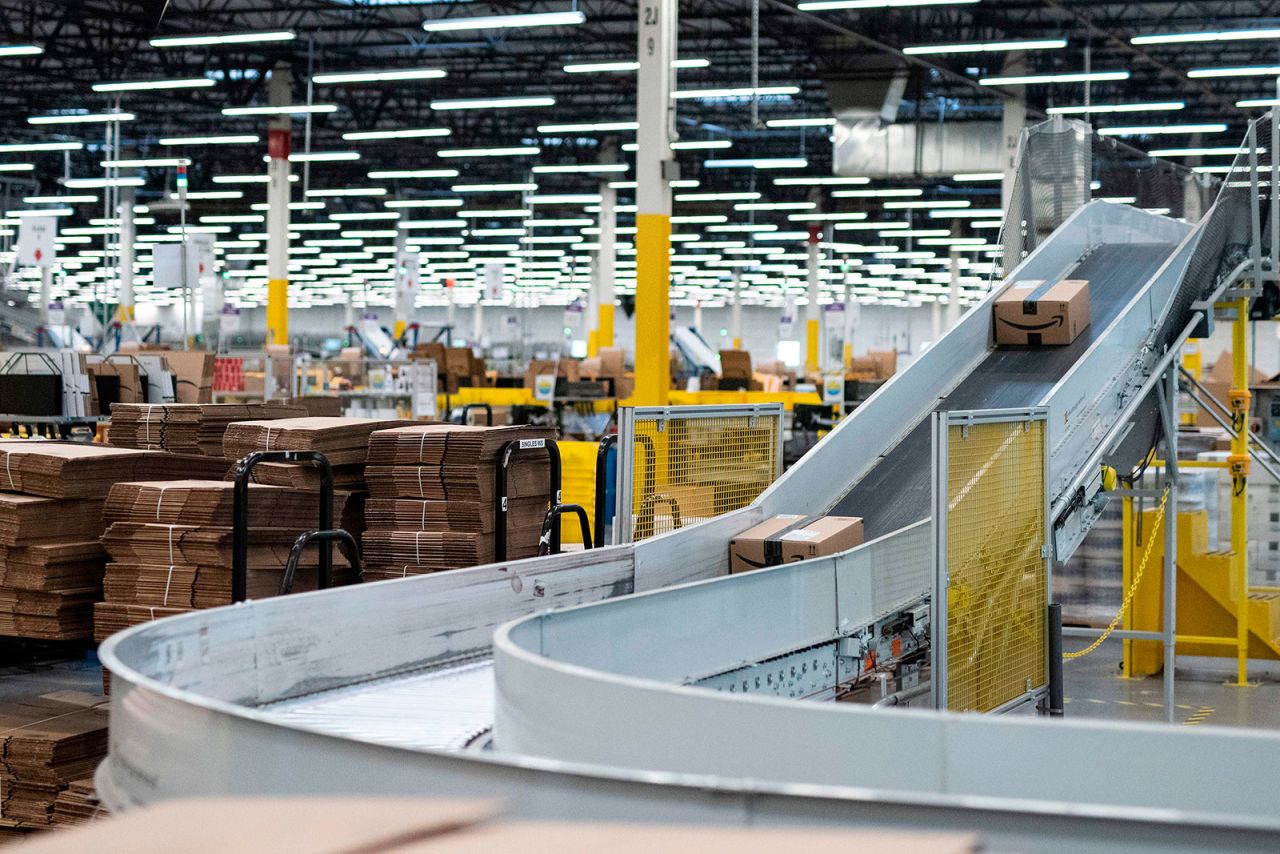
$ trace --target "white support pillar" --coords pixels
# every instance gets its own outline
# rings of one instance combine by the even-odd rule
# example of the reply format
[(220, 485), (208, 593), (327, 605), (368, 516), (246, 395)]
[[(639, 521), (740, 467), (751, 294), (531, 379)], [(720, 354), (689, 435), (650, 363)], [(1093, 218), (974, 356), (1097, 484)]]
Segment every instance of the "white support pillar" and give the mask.
[(49, 322), (49, 307), (52, 297), (52, 266), (47, 264), (41, 264), (39, 268), (41, 276), (39, 308), (39, 318), (42, 324), (47, 326)]
[(123, 324), (131, 323), (135, 316), (134, 276), (136, 233), (134, 208), (135, 202), (135, 192), (133, 187), (120, 188), (120, 194), (117, 210), (117, 216), (119, 220), (118, 272), (119, 284), (117, 319)]
[(740, 268), (733, 268), (733, 296), (731, 316), (731, 327), (732, 349), (743, 349), (742, 310), (742, 276)]
[(959, 321), (961, 313), (960, 308), (960, 254), (953, 250), (950, 255), (950, 267), (949, 298), (946, 315), (946, 322), (944, 332), (954, 328)]
[[(397, 227), (394, 243), (395, 251), (396, 274), (393, 301), (393, 336), (398, 340), (404, 333), (413, 310), (413, 305), (417, 281), (417, 264), (407, 258), (407, 230)], [(405, 214), (401, 210), (400, 219), (406, 219)]]
[(637, 202), (635, 352), (635, 402), (639, 405), (665, 405), (669, 399), (670, 377), (670, 246), (672, 197), (669, 181), (676, 175), (670, 146), (674, 135), (674, 72), (671, 65), (676, 53), (677, 0), (639, 0), (638, 9), (637, 151), (636, 156)]
[(842, 343), (842, 357), (841, 364), (846, 370), (850, 367), (853, 355), (854, 333), (860, 312), (860, 306), (855, 305), (850, 278), (850, 274), (846, 271), (844, 278), (843, 297), (845, 311), (844, 316)]
[[(600, 191), (599, 233), (598, 240), (599, 248), (596, 254), (594, 299), (596, 312), (594, 322), (596, 332), (595, 347), (615, 347), (614, 314), (616, 250), (616, 190), (610, 186), (610, 179), (601, 182)], [(601, 163), (614, 163), (616, 159), (612, 144), (608, 144), (602, 154)]]
[[(267, 250), (268, 256), (267, 330), (266, 344), (288, 344), (288, 284), (290, 205), (290, 186), (291, 116), (285, 115), (270, 119), (268, 131)], [(291, 103), (293, 75), (288, 63), (280, 62), (273, 68), (268, 86), (268, 99), (271, 106), (282, 106)]]
[[(1018, 143), (1026, 123), (1025, 86), (1006, 87), (1012, 96), (1005, 99), (1002, 106), (1002, 135), (1001, 170), (1004, 174), (1002, 185), (1002, 210), (1008, 211), (1013, 190), (1013, 183), (1016, 172), (1016, 159)], [(1027, 66), (1025, 52), (1018, 51), (1009, 53), (1002, 72), (1007, 75), (1026, 74)]]
[(482, 302), (483, 294), (475, 302), (473, 309), (473, 323), (472, 334), (470, 344), (473, 348), (482, 346), (484, 336), (484, 311)]
[(807, 240), (807, 296), (808, 302), (806, 310), (806, 352), (805, 371), (811, 378), (821, 372), (820, 329), (821, 325), (819, 299), (820, 246), (821, 230), (818, 225), (810, 225)]

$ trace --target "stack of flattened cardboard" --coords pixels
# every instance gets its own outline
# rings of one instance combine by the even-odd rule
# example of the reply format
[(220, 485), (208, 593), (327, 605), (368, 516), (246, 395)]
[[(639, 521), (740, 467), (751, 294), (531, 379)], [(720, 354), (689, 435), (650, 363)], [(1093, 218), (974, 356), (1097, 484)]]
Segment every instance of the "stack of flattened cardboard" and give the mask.
[(0, 817), (23, 825), (44, 826), (53, 822), (54, 802), (71, 782), (90, 777), (107, 750), (107, 710), (101, 699), (91, 695), (65, 692), (57, 695), (26, 696), (0, 702), (0, 790)]
[(101, 599), (106, 553), (98, 540), (104, 530), (103, 497), (113, 481), (143, 470), (157, 479), (184, 476), (193, 466), (219, 472), (226, 463), (146, 451), (129, 451), (96, 446), (25, 441), (0, 443), (0, 489), (9, 488), (14, 492), (0, 492), (0, 635), (55, 641), (88, 639), (92, 634), (93, 603)]
[(116, 447), (153, 449), (218, 457), (223, 454), (223, 436), (229, 424), (239, 421), (291, 418), (306, 416), (304, 407), (281, 404), (167, 404), (118, 403), (111, 406), (110, 442)]
[[(101, 539), (112, 560), (107, 564), (104, 583), (105, 600), (95, 607), (94, 635), (99, 640), (120, 629), (173, 613), (231, 603), (234, 484), (224, 481), (124, 482), (113, 487), (104, 506), (104, 519), (111, 524)], [(318, 520), (317, 494), (251, 483), (248, 507), (249, 542), (247, 570), (247, 593), (251, 599), (277, 595), (284, 566), (298, 534), (315, 528)], [(316, 589), (319, 546), (313, 546), (304, 556), (294, 581), (294, 591)], [(334, 583), (343, 584), (354, 581), (354, 572), (340, 552), (334, 552)], [(336, 491), (334, 501), (335, 516), (341, 514), (347, 495)]]
[(91, 820), (103, 818), (108, 815), (107, 809), (98, 799), (93, 779), (87, 778), (73, 781), (55, 797), (52, 824), (63, 826), (83, 824)]
[[(255, 450), (314, 450), (325, 454), (333, 470), (335, 487), (350, 493), (345, 512), (335, 516), (336, 523), (360, 540), (364, 527), (364, 509), (367, 492), (365, 481), (365, 463), (370, 435), (375, 431), (405, 425), (404, 421), (349, 417), (305, 417), (273, 421), (248, 421), (231, 425), (224, 437), (224, 456), (234, 461)], [(255, 466), (252, 475), (253, 482), (317, 492), (321, 483), (319, 471), (315, 466), (265, 463)]]
[(369, 581), (477, 565), (494, 560), (497, 491), (496, 476), (497, 456), (506, 443), (519, 440), (528, 446), (515, 451), (508, 472), (507, 559), (517, 559), (536, 555), (539, 532), (550, 500), (549, 465), (544, 443), (554, 441), (552, 431), (533, 427), (483, 427), (456, 425), (418, 425), (380, 431), (371, 437), (366, 475), (371, 496), (366, 509), (367, 529), (364, 536), (365, 579)]
[(92, 444), (12, 440), (0, 442), (0, 490), (53, 498), (103, 498), (114, 483), (126, 480), (158, 480), (176, 477), (221, 478), (227, 469), (223, 460), (151, 451), (107, 447)]

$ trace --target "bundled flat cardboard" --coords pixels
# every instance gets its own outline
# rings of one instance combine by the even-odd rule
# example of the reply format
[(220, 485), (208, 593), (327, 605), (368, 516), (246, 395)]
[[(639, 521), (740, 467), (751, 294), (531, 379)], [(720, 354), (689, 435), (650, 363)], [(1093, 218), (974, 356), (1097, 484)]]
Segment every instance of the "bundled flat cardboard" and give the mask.
[(221, 457), (224, 432), (231, 423), (250, 420), (267, 420), (303, 417), (309, 413), (302, 407), (279, 404), (122, 404), (111, 406), (111, 444), (118, 447), (166, 450), (171, 452)]
[(83, 824), (92, 820), (104, 818), (108, 815), (108, 810), (98, 799), (93, 779), (87, 778), (73, 781), (55, 797), (52, 818), (52, 824), (59, 826), (66, 826)]
[(25, 546), (43, 542), (84, 540), (98, 536), (103, 528), (102, 515), (102, 501), (96, 499), (62, 500), (11, 493), (0, 492), (0, 546)]
[(857, 517), (785, 515), (778, 515), (735, 536), (730, 543), (730, 573), (736, 573), (833, 554), (855, 547), (863, 542), (863, 520)]
[[(179, 565), (108, 563), (103, 584), (106, 600), (146, 606), (208, 608), (231, 604), (232, 573), (229, 565)], [(249, 599), (259, 599), (278, 595), (283, 575), (280, 569), (249, 568), (246, 573), (246, 591)], [(299, 566), (294, 576), (292, 592), (301, 592), (318, 589), (318, 568), (314, 562), (309, 566)], [(350, 584), (355, 580), (354, 570), (346, 566), (333, 568), (333, 582), (338, 585)]]
[[(180, 525), (205, 525), (228, 526), (233, 523), (234, 484), (226, 481), (182, 480), (183, 481), (127, 482), (113, 485), (104, 504), (103, 518), (108, 522), (141, 522)], [(255, 528), (276, 527), (296, 528), (299, 532), (314, 528), (319, 514), (316, 495), (288, 488), (249, 484), (248, 525)], [(334, 492), (334, 516), (340, 515), (347, 494), (343, 492)]]
[(605, 851), (615, 854), (650, 854), (654, 852), (701, 852), (705, 854), (771, 854), (796, 851), (855, 852), (859, 854), (973, 854), (980, 849), (977, 834), (856, 828), (761, 826), (715, 826), (504, 820), (495, 802), (431, 800), (416, 797), (213, 798), (164, 801), (79, 827), (40, 836), (24, 843), (23, 854), (167, 854), (178, 851), (188, 854), (277, 854), (443, 854), (516, 851), (526, 854), (576, 854)]
[(85, 443), (13, 441), (0, 441), (0, 490), (53, 498), (103, 498), (114, 483), (125, 480), (158, 480), (197, 477), (222, 478), (227, 464), (221, 460), (151, 451), (123, 449)]
[(232, 423), (224, 434), (224, 455), (227, 459), (236, 460), (253, 451), (280, 450), (311, 450), (323, 452), (332, 466), (365, 462), (370, 434), (378, 430), (403, 426), (404, 421), (346, 417), (305, 417), (264, 421), (254, 420)]
[[(153, 523), (115, 522), (108, 527), (101, 542), (113, 561), (124, 563), (231, 566), (233, 529), (228, 526), (157, 524)], [(251, 569), (278, 569), (284, 566), (300, 530), (291, 528), (251, 527), (248, 535), (247, 566)], [(309, 547), (302, 560), (304, 566), (316, 566), (319, 544)], [(333, 552), (333, 566), (346, 566), (346, 559), (339, 549)]]
[[(96, 602), (93, 607), (93, 641), (100, 643), (111, 635), (136, 625), (140, 625), (161, 618), (190, 612), (197, 609), (186, 607), (170, 607), (138, 605), (127, 602)], [(104, 689), (109, 683), (109, 672), (104, 669)]]
[(994, 300), (994, 328), (996, 345), (1065, 345), (1073, 342), (1090, 323), (1089, 284), (1087, 280), (1069, 279), (1051, 283), (1040, 280), (1020, 280), (1014, 282)]
[(0, 801), (0, 818), (38, 826), (53, 823), (55, 798), (73, 782), (90, 776), (105, 754), (107, 746), (107, 709), (96, 702), (101, 698), (64, 695), (24, 696), (0, 701), (0, 754), (5, 759), (0, 765), (0, 787), (5, 792)]
[[(389, 499), (372, 498), (367, 502), (365, 513), (368, 530), (435, 531), (454, 531), (472, 533), (491, 533), (494, 529), (496, 511), (493, 503), (413, 499), (409, 498)], [(508, 500), (509, 529), (524, 528), (541, 525), (547, 511), (547, 496), (540, 495), (530, 498)]]
[[(369, 437), (367, 462), (373, 465), (441, 465), (447, 460), (452, 464), (466, 464), (470, 462), (492, 462), (506, 443), (515, 440), (553, 440), (554, 432), (548, 429), (524, 426), (491, 427), (449, 424), (417, 424), (376, 431)], [(545, 451), (531, 448), (517, 453), (546, 455)]]
[(98, 539), (93, 540), (45, 543), (14, 548), (0, 547), (0, 585), (10, 588), (49, 592), (97, 588), (101, 586), (106, 553)]

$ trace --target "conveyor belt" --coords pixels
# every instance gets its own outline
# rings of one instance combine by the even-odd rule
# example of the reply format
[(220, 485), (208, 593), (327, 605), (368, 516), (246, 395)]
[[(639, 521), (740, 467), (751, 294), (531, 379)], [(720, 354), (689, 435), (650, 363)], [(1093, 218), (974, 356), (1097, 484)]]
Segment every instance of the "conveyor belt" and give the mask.
[[(1062, 277), (1090, 280), (1091, 324), (1079, 338), (1066, 347), (1002, 347), (993, 350), (945, 399), (937, 409), (958, 410), (1029, 406), (1036, 405), (1082, 356), (1176, 248), (1174, 244), (1143, 244), (1101, 245)], [(863, 517), (867, 540), (890, 533), (927, 517), (930, 500), (930, 425), (926, 417), (835, 505), (834, 513)]]
[(491, 727), (494, 711), (493, 660), (486, 659), (459, 666), (406, 677), (402, 676), (356, 684), (259, 707), (285, 726), (295, 726), (354, 739), (413, 749), (462, 749)]

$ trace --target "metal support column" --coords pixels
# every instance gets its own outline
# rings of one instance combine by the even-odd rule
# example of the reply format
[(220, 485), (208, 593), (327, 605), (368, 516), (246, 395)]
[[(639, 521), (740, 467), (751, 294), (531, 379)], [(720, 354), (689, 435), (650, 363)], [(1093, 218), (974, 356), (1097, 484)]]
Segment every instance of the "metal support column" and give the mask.
[(1177, 407), (1178, 393), (1177, 366), (1176, 361), (1169, 364), (1164, 386), (1157, 385), (1160, 402), (1160, 415), (1165, 435), (1165, 473), (1168, 489), (1164, 517), (1164, 617), (1162, 623), (1164, 663), (1163, 668), (1164, 702), (1167, 720), (1173, 723), (1175, 708), (1174, 702), (1176, 651), (1177, 520), (1178, 465), (1177, 456)]
[[(615, 270), (616, 262), (616, 190), (611, 186), (606, 173), (606, 179), (601, 182), (600, 189), (599, 234), (596, 261), (596, 286), (595, 297), (597, 314), (595, 343), (597, 350), (590, 355), (596, 355), (600, 347), (615, 347), (614, 334)], [(614, 162), (611, 144), (602, 158), (602, 162)]]
[[(407, 249), (407, 231), (403, 228), (397, 227), (394, 243), (396, 267), (395, 290), (393, 302), (394, 314), (393, 337), (398, 340), (404, 334), (414, 307), (414, 299), (417, 276), (414, 264), (410, 264), (406, 259)], [(401, 220), (406, 218), (403, 209), (400, 214)]]
[(733, 299), (731, 313), (731, 336), (733, 349), (741, 350), (743, 343), (742, 320), (742, 277), (740, 268), (734, 268), (732, 275), (733, 289)]
[[(1026, 124), (1026, 103), (1023, 86), (1011, 86), (1005, 88), (1012, 94), (1002, 103), (1002, 137), (1001, 170), (1004, 174), (1002, 185), (1002, 210), (1009, 210), (1017, 167), (1017, 154), (1019, 141)], [(1015, 51), (1008, 54), (1003, 67), (1003, 73), (1007, 75), (1025, 74), (1027, 69), (1025, 52)]]
[(670, 385), (669, 300), (670, 271), (671, 201), (670, 179), (674, 178), (675, 164), (671, 154), (674, 120), (672, 61), (675, 55), (677, 8), (676, 0), (641, 0), (638, 9), (638, 57), (637, 111), (636, 200), (636, 297), (635, 402), (642, 405), (666, 405)]
[(807, 241), (807, 297), (808, 303), (806, 309), (806, 350), (805, 371), (811, 378), (821, 373), (819, 284), (821, 228), (817, 225), (809, 225)]
[(52, 297), (52, 266), (46, 263), (39, 266), (41, 279), (40, 285), (39, 316), (41, 323), (47, 326), (50, 320), (49, 307)]
[(133, 187), (121, 187), (117, 210), (119, 229), (118, 261), (119, 269), (119, 287), (117, 319), (124, 324), (131, 323), (135, 318), (134, 274), (136, 232), (134, 208), (135, 200), (135, 192)]
[[(267, 245), (268, 263), (268, 277), (266, 323), (266, 341), (268, 345), (288, 344), (288, 293), (290, 173), (291, 129), (292, 116), (286, 114), (270, 118), (268, 129)], [(268, 101), (273, 107), (290, 104), (293, 76), (288, 63), (280, 62), (273, 68), (268, 86)]]

